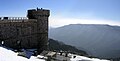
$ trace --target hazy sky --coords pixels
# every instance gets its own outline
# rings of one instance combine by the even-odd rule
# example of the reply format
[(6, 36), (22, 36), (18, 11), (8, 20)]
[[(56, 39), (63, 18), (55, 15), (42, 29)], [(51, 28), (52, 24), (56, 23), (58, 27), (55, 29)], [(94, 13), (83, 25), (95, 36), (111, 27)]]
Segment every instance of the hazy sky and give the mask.
[(51, 15), (49, 19), (50, 19), (49, 21), (49, 25), (53, 27), (64, 26), (62, 25), (73, 24), (79, 23), (84, 24), (105, 24), (116, 25), (120, 25), (120, 0), (0, 0), (0, 16), (14, 16), (16, 17), (20, 16), (21, 17), (26, 16), (26, 13), (28, 9), (39, 7), (40, 8), (50, 9), (51, 11)]

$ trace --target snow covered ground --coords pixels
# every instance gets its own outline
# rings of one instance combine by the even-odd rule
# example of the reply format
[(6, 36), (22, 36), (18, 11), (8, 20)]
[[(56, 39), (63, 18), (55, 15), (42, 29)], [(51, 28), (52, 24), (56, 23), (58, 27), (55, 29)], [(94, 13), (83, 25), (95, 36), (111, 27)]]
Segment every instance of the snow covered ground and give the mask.
[[(46, 61), (43, 59), (41, 59), (37, 57), (42, 57), (44, 56), (40, 56), (40, 55), (36, 57), (35, 56), (31, 56), (30, 59), (23, 57), (17, 55), (19, 54), (12, 51), (2, 47), (0, 47), (0, 61)], [(71, 54), (72, 58), (69, 59), (72, 61), (110, 61), (108, 60), (102, 60), (93, 58), (89, 58), (82, 56), (75, 55)], [(74, 57), (75, 56), (77, 57)]]
[(19, 56), (16, 55), (19, 53), (16, 53), (10, 50), (8, 50), (2, 47), (0, 47), (0, 61), (46, 61), (42, 59), (38, 59), (37, 57), (33, 56), (32, 55), (30, 59), (29, 59)]

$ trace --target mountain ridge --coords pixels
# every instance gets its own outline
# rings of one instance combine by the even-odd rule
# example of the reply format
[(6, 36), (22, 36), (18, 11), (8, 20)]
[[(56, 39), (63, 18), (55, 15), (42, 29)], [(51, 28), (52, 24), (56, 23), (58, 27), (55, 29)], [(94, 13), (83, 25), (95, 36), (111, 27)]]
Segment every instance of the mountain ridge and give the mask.
[[(62, 27), (54, 28), (50, 29), (49, 33), (49, 37), (57, 40), (60, 40), (65, 43), (68, 44), (75, 46), (78, 48), (81, 47), (86, 50), (90, 51), (93, 54), (90, 54), (98, 57), (107, 58), (111, 58), (111, 57), (113, 58), (120, 57), (120, 55), (118, 55), (118, 54), (120, 50), (118, 46), (119, 46), (120, 40), (119, 35), (120, 37), (120, 26), (114, 26), (103, 24), (104, 25), (100, 24), (69, 24), (71, 25), (67, 25)], [(111, 52), (113, 53), (110, 53)]]

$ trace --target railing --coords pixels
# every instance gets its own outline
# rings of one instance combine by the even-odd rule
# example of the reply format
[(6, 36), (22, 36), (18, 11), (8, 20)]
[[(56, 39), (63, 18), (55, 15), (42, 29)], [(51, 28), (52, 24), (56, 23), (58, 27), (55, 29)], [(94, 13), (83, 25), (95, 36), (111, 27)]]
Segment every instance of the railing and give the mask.
[(29, 19), (27, 17), (0, 17), (0, 20), (22, 20)]

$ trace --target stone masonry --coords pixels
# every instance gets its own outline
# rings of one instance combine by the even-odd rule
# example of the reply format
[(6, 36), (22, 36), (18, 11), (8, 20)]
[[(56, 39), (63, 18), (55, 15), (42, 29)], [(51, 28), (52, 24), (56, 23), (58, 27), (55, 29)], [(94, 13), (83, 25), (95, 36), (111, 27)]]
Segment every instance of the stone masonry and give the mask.
[(27, 49), (36, 48), (40, 50), (41, 51), (45, 49), (47, 49), (48, 39), (48, 18), (50, 14), (50, 11), (45, 9), (41, 9), (43, 8), (39, 9), (38, 8), (36, 9), (32, 9), (28, 10), (27, 17), (0, 17), (0, 43), (4, 42), (4, 44), (3, 45), (8, 47), (20, 49), (23, 48)]

